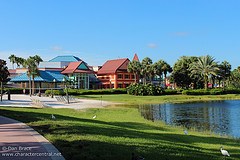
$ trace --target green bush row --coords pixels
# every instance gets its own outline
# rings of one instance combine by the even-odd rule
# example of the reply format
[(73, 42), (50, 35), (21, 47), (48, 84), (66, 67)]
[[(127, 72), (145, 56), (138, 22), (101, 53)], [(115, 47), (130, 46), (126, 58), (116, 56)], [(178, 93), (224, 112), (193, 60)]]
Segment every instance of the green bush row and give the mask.
[(163, 92), (163, 88), (159, 86), (156, 86), (152, 84), (149, 84), (145, 85), (137, 83), (135, 83), (131, 84), (131, 85), (127, 87), (127, 93), (131, 95), (141, 96), (152, 95), (161, 95)]
[(89, 95), (104, 94), (125, 94), (127, 93), (126, 89), (107, 89), (91, 90), (86, 90), (72, 89), (68, 89), (68, 94), (71, 95)]
[(62, 90), (46, 90), (45, 93), (45, 95), (50, 96), (53, 92), (53, 95), (65, 95), (65, 92)]
[(186, 90), (182, 91), (182, 94), (187, 95), (216, 95), (231, 94), (240, 94), (240, 89), (224, 89), (226, 90), (220, 89), (207, 89), (209, 90), (202, 89), (198, 89), (196, 90)]
[(4, 87), (3, 92), (8, 92), (9, 90), (11, 94), (23, 94), (23, 88), (5, 88)]
[[(165, 95), (175, 95), (179, 93), (179, 91), (177, 90), (170, 89), (166, 89), (164, 90), (163, 90), (162, 94)], [(180, 91), (180, 93), (181, 93), (181, 92)]]

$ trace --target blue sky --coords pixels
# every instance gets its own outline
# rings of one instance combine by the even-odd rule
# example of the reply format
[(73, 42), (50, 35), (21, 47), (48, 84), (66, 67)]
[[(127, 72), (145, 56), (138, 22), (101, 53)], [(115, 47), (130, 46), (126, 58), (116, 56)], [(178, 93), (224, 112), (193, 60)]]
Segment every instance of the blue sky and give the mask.
[(44, 60), (48, 60), (58, 55), (75, 55), (86, 61), (90, 65), (102, 65), (107, 59), (123, 58), (127, 57), (131, 59), (136, 52), (141, 60), (148, 55), (154, 62), (162, 59), (173, 65), (182, 55), (191, 56), (199, 56), (208, 54), (214, 57), (220, 62), (226, 60), (232, 64), (232, 69), (240, 65), (240, 61), (239, 57), (240, 49), (239, 41), (240, 35), (240, 1), (236, 0), (134, 0), (46, 0), (0, 0), (0, 58), (6, 60), (11, 53), (25, 58), (31, 55), (39, 54)]

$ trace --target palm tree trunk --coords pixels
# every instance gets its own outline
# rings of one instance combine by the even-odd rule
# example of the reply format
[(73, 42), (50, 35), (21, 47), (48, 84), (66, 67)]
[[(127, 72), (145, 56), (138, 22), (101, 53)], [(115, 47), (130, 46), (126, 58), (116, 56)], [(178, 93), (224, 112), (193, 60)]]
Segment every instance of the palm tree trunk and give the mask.
[(30, 97), (32, 95), (31, 92), (32, 94), (31, 87), (31, 77), (29, 77), (29, 93)]
[(35, 86), (34, 77), (32, 77), (32, 93), (34, 96), (35, 92)]
[(137, 82), (137, 75), (138, 74), (134, 73), (134, 78), (136, 84)]
[(167, 85), (166, 86), (167, 83), (166, 74), (164, 72), (164, 81), (165, 85), (164, 83), (164, 88), (168, 88), (166, 87)]
[(146, 75), (144, 73), (143, 78), (143, 85), (146, 85)]
[(207, 91), (208, 87), (208, 79), (205, 75), (204, 79), (205, 83), (204, 81), (205, 85), (205, 88)]
[(3, 82), (1, 82), (1, 101), (2, 103), (3, 91)]

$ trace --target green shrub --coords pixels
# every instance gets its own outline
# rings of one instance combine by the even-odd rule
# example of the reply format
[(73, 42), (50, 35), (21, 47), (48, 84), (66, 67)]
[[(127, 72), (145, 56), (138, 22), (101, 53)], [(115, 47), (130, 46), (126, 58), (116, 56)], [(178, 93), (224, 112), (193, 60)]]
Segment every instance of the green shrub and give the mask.
[(225, 95), (226, 94), (240, 94), (240, 89), (236, 89), (238, 88), (234, 89), (226, 89), (223, 91)]
[(167, 89), (163, 90), (163, 93), (161, 94), (166, 95), (175, 95), (179, 93), (179, 91), (178, 90)]
[(211, 89), (210, 92), (211, 95), (220, 95), (224, 94), (223, 90), (221, 89)]
[(53, 92), (53, 95), (65, 95), (65, 92), (61, 90), (46, 90), (45, 93), (45, 95), (50, 96)]
[(210, 91), (208, 90), (202, 89), (198, 89), (196, 90), (186, 90), (182, 91), (182, 94), (187, 95), (210, 95)]
[(68, 94), (71, 95), (90, 95), (105, 94), (125, 94), (127, 93), (126, 89), (122, 88), (118, 89), (105, 89), (93, 90), (89, 90), (73, 89), (68, 89)]
[(133, 95), (141, 96), (150, 95), (161, 95), (163, 93), (163, 89), (159, 86), (155, 86), (152, 84), (143, 85), (143, 84), (134, 83), (127, 87), (127, 93)]
[(224, 91), (221, 89), (207, 89), (209, 90), (201, 89), (198, 89), (194, 90), (185, 90), (181, 93), (185, 95), (219, 95), (224, 94)]
[(9, 90), (11, 94), (23, 94), (23, 88), (4, 88), (3, 92), (8, 92)]

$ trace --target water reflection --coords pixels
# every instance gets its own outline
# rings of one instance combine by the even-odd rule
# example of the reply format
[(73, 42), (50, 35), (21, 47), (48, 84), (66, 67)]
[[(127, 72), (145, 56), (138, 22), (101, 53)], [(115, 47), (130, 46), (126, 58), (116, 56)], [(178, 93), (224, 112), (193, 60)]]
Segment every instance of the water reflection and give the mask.
[(211, 131), (223, 135), (229, 135), (235, 137), (240, 137), (240, 125), (239, 121), (240, 109), (240, 100), (230, 100), (228, 101), (218, 101), (202, 103), (198, 103), (176, 104), (170, 104), (148, 105), (141, 105), (139, 108), (141, 115), (145, 118), (152, 121), (159, 120), (163, 120), (166, 124), (175, 125), (179, 125), (183, 126), (187, 128), (194, 128), (200, 131), (210, 130)]

